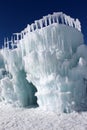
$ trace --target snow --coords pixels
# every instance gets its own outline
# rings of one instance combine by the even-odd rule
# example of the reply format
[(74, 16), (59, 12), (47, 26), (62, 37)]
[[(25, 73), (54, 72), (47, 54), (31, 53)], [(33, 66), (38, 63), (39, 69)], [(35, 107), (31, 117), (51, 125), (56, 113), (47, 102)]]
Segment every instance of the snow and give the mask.
[(0, 105), (0, 130), (86, 130), (87, 128), (87, 112), (78, 112), (80, 113), (74, 112), (69, 114), (52, 112), (46, 111), (44, 111), (39, 108), (34, 108), (30, 109), (26, 108), (27, 109), (21, 108), (15, 108), (9, 105), (1, 104)]

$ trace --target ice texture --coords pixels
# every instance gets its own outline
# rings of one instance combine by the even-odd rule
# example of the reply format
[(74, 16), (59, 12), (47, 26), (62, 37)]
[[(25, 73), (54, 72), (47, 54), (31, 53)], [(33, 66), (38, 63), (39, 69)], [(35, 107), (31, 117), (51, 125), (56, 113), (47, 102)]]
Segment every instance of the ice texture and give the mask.
[(5, 38), (4, 44), (4, 48), (1, 50), (0, 55), (0, 97), (1, 101), (3, 101), (20, 106), (25, 106), (38, 104), (42, 109), (55, 111), (62, 112), (70, 112), (74, 110), (78, 110), (81, 109), (81, 105), (86, 103), (87, 93), (87, 47), (84, 43), (83, 35), (81, 32), (81, 27), (80, 23), (78, 19), (75, 20), (66, 15), (62, 13), (55, 13), (52, 15), (45, 16), (31, 25), (29, 25), (20, 33), (15, 33), (16, 37), (11, 38), (11, 41)]
[(1, 79), (1, 88), (2, 90), (1, 95), (5, 101), (5, 102), (14, 103), (14, 105), (22, 106), (35, 105), (36, 103), (36, 98), (34, 94), (37, 90), (32, 83), (29, 83), (26, 79), (26, 74), (23, 67), (21, 53), (19, 49), (17, 48), (13, 50), (9, 50), (5, 48), (5, 49), (0, 52), (3, 54), (5, 66), (6, 72), (8, 72), (8, 76), (7, 73), (3, 79)]

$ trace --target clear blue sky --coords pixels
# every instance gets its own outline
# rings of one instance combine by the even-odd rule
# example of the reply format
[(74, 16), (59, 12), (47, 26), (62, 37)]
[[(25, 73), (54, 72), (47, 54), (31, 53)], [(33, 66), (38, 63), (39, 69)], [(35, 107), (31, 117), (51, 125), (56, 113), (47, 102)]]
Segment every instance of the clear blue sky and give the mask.
[(85, 36), (85, 42), (87, 43), (87, 10), (87, 1), (85, 0), (0, 0), (0, 48), (3, 43), (3, 39), (8, 36), (9, 37), (15, 32), (19, 32), (27, 26), (27, 24), (31, 24), (34, 20), (42, 18), (42, 16), (47, 15), (47, 14), (59, 11), (61, 11), (71, 16), (72, 17), (77, 18), (81, 21), (82, 25), (82, 31)]

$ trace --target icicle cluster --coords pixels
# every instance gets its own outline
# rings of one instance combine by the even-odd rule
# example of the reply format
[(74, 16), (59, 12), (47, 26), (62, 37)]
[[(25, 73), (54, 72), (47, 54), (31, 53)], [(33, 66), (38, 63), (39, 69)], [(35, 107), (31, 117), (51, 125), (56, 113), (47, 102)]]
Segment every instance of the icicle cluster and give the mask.
[[(62, 112), (66, 112), (68, 113), (77, 110), (79, 111), (84, 108), (87, 108), (87, 47), (84, 43), (83, 34), (80, 32), (81, 28), (80, 23), (77, 19), (75, 20), (66, 15), (62, 13), (55, 13), (52, 15), (45, 16), (41, 19), (36, 21), (32, 24), (27, 26), (24, 30), (19, 33), (15, 33), (9, 42), (8, 38), (4, 40), (4, 49), (0, 53), (0, 100), (18, 106), (24, 106), (24, 107), (38, 104), (40, 108), (50, 111), (58, 112), (58, 113)], [(13, 48), (18, 47), (15, 49)]]
[(71, 17), (66, 15), (61, 12), (54, 12), (51, 16), (51, 14), (46, 15), (48, 16), (43, 16), (43, 18), (39, 20), (35, 20), (35, 22), (30, 25), (28, 24), (26, 28), (22, 31), (19, 33), (14, 33), (10, 41), (9, 42), (8, 38), (4, 39), (4, 48), (8, 48), (10, 47), (8, 46), (12, 46), (10, 48), (14, 49), (13, 48), (17, 47), (17, 43), (19, 43), (19, 39), (20, 40), (24, 38), (24, 35), (29, 34), (31, 32), (35, 31), (35, 30), (43, 28), (55, 23), (62, 24), (64, 24), (72, 27), (80, 31), (81, 31), (81, 25), (79, 20), (77, 18), (76, 20), (72, 18)]

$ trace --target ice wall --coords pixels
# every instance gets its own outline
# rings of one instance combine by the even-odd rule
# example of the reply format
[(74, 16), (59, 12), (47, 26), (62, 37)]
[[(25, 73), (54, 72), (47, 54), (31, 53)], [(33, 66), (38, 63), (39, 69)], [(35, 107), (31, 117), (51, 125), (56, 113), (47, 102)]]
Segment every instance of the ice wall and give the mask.
[(21, 49), (20, 51), (19, 48), (12, 50), (8, 50), (10, 49), (6, 48), (1, 51), (1, 52), (3, 55), (4, 61), (6, 72), (7, 74), (8, 71), (8, 75), (6, 74), (4, 78), (2, 79), (1, 80), (1, 87), (2, 91), (1, 92), (1, 96), (5, 102), (10, 103), (17, 106), (25, 106), (23, 107), (34, 105), (38, 104), (36, 102), (37, 98), (34, 96), (36, 95), (34, 95), (37, 90), (32, 83), (29, 83), (26, 79), (26, 73), (25, 73), (22, 61)]
[(24, 57), (25, 69), (27, 76), (27, 80), (32, 83), (36, 86), (38, 91), (37, 91), (36, 95), (38, 99), (38, 103), (41, 108), (48, 110), (54, 110), (61, 112), (62, 111), (68, 112), (79, 108), (81, 103), (86, 101), (85, 100), (86, 94), (86, 89), (84, 85), (84, 81), (83, 79), (87, 77), (86, 61), (86, 57), (81, 54), (81, 56), (78, 50), (84, 46), (83, 49), (86, 46), (81, 44), (84, 43), (82, 33), (75, 29), (64, 25), (62, 25), (54, 24), (50, 26), (41, 30), (36, 31), (32, 33), (28, 36), (28, 41), (26, 35), (24, 39), (25, 43), (24, 42), (25, 47), (24, 51), (25, 55)]
[[(36, 100), (38, 105), (43, 109), (61, 112), (70, 112), (74, 110), (78, 110), (81, 109), (81, 105), (86, 103), (87, 90), (86, 86), (87, 72), (87, 46), (84, 44), (83, 35), (81, 32), (81, 28), (80, 23), (78, 19), (75, 20), (66, 15), (62, 13), (54, 13), (53, 15), (49, 15), (40, 20), (36, 21), (35, 20), (35, 24), (29, 25), (20, 33), (15, 33), (16, 37), (11, 38), (10, 42), (7, 38), (4, 42), (4, 47), (1, 51), (2, 63), (1, 69), (4, 68), (4, 77), (1, 73), (0, 88), (0, 99), (3, 101), (22, 106), (26, 106), (36, 104)], [(37, 95), (37, 99), (36, 98)]]

